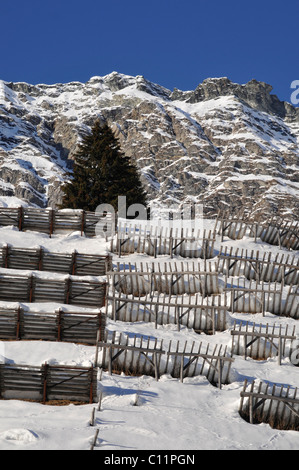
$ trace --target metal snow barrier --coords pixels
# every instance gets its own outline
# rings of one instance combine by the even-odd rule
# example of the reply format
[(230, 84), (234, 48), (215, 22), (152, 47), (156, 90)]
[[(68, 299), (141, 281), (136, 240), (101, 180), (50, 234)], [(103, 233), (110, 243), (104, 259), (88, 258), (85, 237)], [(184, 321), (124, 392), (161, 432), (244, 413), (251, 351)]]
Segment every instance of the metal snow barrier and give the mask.
[(196, 231), (181, 230), (167, 227), (145, 228), (140, 225), (123, 225), (119, 223), (116, 236), (111, 241), (111, 252), (118, 253), (119, 258), (122, 254), (139, 253), (144, 253), (156, 258), (158, 255), (181, 256), (187, 258), (197, 258), (207, 259), (215, 257), (214, 246), (216, 240), (215, 233), (210, 230)]
[(40, 366), (9, 364), (0, 364), (0, 397), (6, 399), (15, 399), (39, 401), (45, 404), (48, 401), (76, 401), (84, 403), (92, 403), (97, 401), (97, 376), (98, 370), (92, 366), (90, 367), (51, 365), (46, 363)]
[(296, 398), (298, 389), (290, 386), (266, 383), (267, 382), (255, 382), (249, 383), (246, 379), (239, 397), (241, 397), (239, 409), (240, 416), (251, 424), (267, 423), (274, 429), (299, 431), (299, 398)]

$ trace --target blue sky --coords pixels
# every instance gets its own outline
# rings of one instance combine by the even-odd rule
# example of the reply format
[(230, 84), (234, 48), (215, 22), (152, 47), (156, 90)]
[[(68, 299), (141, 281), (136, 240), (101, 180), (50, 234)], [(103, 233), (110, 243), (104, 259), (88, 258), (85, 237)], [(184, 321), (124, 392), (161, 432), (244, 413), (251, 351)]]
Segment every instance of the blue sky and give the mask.
[(32, 84), (77, 81), (85, 82), (94, 75), (102, 76), (114, 71), (131, 75), (140, 75), (171, 90), (175, 87), (184, 90), (194, 89), (204, 78), (225, 76), (237, 83), (245, 83), (253, 78), (272, 84), (274, 93), (282, 100), (290, 101), (291, 82), (299, 79), (299, 30), (298, 26), (299, 12), (299, 0), (274, 1), (264, 0), (237, 1), (233, 0), (222, 1), (184, 0), (152, 0), (147, 2), (134, 0), (111, 1), (93, 0), (18, 0), (8, 1), (0, 0), (0, 36), (1, 44), (0, 67), (0, 79), (8, 81), (24, 81)]

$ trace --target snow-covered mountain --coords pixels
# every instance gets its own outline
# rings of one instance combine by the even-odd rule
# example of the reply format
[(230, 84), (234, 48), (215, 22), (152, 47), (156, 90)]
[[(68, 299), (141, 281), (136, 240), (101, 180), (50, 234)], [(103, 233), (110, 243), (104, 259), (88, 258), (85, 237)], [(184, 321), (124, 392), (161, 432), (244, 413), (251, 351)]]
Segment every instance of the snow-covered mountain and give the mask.
[(190, 201), (203, 203), (205, 212), (214, 215), (220, 209), (229, 208), (233, 211), (243, 208), (255, 215), (275, 214), (288, 218), (298, 218), (299, 211), (299, 110), (271, 94), (272, 86), (253, 80), (243, 85), (233, 83), (227, 78), (206, 79), (193, 91), (169, 90), (140, 76), (133, 77), (114, 72), (103, 77), (93, 77), (86, 83), (75, 82), (55, 85), (0, 82), (0, 193), (3, 202), (8, 195), (33, 205), (54, 207), (61, 199), (60, 187), (66, 176), (82, 135), (89, 130), (95, 118), (99, 118), (111, 125), (120, 141), (123, 151), (136, 162), (151, 199), (157, 202), (183, 202)]

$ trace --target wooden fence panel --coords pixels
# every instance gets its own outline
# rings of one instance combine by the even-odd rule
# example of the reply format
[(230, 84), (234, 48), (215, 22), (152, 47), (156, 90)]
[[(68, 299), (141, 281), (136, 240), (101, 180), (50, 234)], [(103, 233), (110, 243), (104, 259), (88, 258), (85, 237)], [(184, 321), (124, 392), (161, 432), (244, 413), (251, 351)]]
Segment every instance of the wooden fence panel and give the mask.
[(107, 286), (107, 282), (95, 281), (89, 281), (70, 276), (63, 279), (50, 278), (44, 278), (33, 275), (20, 275), (0, 274), (0, 300), (9, 301), (14, 301), (22, 303), (30, 302), (57, 302), (63, 304), (71, 304), (86, 307), (101, 308), (105, 305), (105, 301)]
[(215, 333), (215, 331), (223, 331), (227, 329), (230, 321), (226, 306), (221, 304), (221, 298), (218, 296), (204, 302), (205, 299), (201, 296), (178, 296), (158, 295), (154, 297), (150, 295), (143, 297), (135, 298), (131, 296), (115, 292), (114, 295), (107, 295), (106, 312), (111, 305), (111, 317), (116, 321), (125, 321), (129, 322), (140, 321), (154, 322), (157, 329), (157, 325), (173, 324), (177, 325), (178, 331), (183, 326), (194, 329), (196, 332)]
[(223, 289), (222, 275), (215, 269), (216, 263), (208, 263), (203, 267), (199, 265), (195, 267), (194, 262), (185, 266), (180, 266), (175, 263), (173, 266), (169, 263), (153, 265), (147, 264), (143, 264), (131, 266), (130, 263), (122, 266), (118, 263), (114, 270), (107, 272), (108, 279), (113, 288), (126, 294), (132, 294), (136, 296), (143, 296), (152, 292), (165, 293), (169, 295), (193, 294), (200, 293), (204, 296), (215, 294), (219, 294)]
[(199, 375), (203, 375), (208, 379), (211, 384), (216, 385), (221, 388), (222, 384), (226, 384), (230, 383), (230, 378), (231, 366), (234, 361), (234, 359), (228, 354), (227, 347), (222, 345), (214, 345), (213, 347), (209, 344), (205, 345), (201, 342), (198, 346), (193, 342), (191, 348), (186, 341), (182, 350), (179, 341), (174, 345), (170, 342), (167, 354), (168, 357), (166, 365), (165, 373), (170, 373), (173, 377), (180, 378), (181, 382), (183, 382), (184, 377), (193, 377)]
[(108, 214), (104, 217), (95, 213), (78, 210), (71, 210), (43, 209), (27, 207), (21, 207), (17, 208), (0, 208), (0, 226), (14, 226), (20, 230), (27, 230), (50, 234), (51, 237), (54, 233), (63, 233), (71, 231), (79, 231), (89, 237), (99, 236), (96, 229), (97, 222), (106, 222), (109, 228), (110, 232), (114, 233), (115, 229), (115, 223), (113, 214)]
[(0, 398), (21, 399), (28, 399), (42, 401), (43, 397), (43, 371), (41, 367), (33, 366), (9, 364), (0, 364)]
[(261, 240), (268, 243), (273, 245), (277, 245), (280, 247), (284, 247), (288, 249), (297, 250), (299, 249), (299, 226), (298, 222), (294, 222), (279, 220), (271, 220), (264, 229), (261, 234)]
[(175, 229), (165, 227), (158, 230), (158, 228), (153, 229), (152, 226), (149, 230), (137, 225), (119, 224), (116, 236), (111, 241), (111, 252), (118, 253), (118, 255), (134, 253), (145, 253), (156, 258), (159, 255), (179, 256), (187, 258), (196, 258), (209, 259), (215, 257), (214, 243), (215, 245), (215, 233), (210, 230), (191, 232)]
[(266, 383), (267, 382), (255, 382), (249, 383), (245, 379), (243, 390), (240, 394), (241, 400), (240, 399), (239, 413), (243, 419), (252, 424), (263, 423), (267, 423), (274, 429), (299, 431), (299, 400), (297, 397), (297, 388), (293, 389), (289, 386)]
[(19, 228), (21, 231), (20, 222), (20, 214), (21, 208), (2, 208), (1, 206), (0, 211), (0, 226), (11, 226)]
[(294, 255), (277, 254), (274, 256), (271, 252), (260, 254), (259, 251), (250, 251), (243, 249), (239, 250), (238, 248), (234, 251), (232, 247), (230, 249), (226, 246), (220, 248), (217, 265), (217, 270), (229, 276), (244, 276), (250, 280), (255, 280), (259, 282), (279, 282), (284, 284), (293, 285), (299, 284), (299, 261), (298, 256)]
[[(154, 338), (135, 336), (132, 338), (122, 333), (118, 335), (115, 331), (111, 332), (106, 331), (105, 341), (97, 343), (99, 347), (103, 348), (100, 367), (107, 370), (110, 374), (114, 371), (124, 372), (128, 374), (141, 375), (147, 375), (154, 376), (158, 381), (160, 374), (160, 369), (161, 357), (164, 353), (163, 348), (163, 341), (158, 344), (158, 340)], [(98, 357), (95, 364), (98, 365)]]
[(53, 231), (54, 225), (54, 214), (55, 214), (54, 210), (49, 209), (43, 210), (44, 209), (26, 208), (21, 209), (22, 216), (22, 220), (20, 230), (26, 230), (35, 231), (52, 235), (54, 230)]
[(107, 286), (106, 282), (86, 281), (80, 281), (73, 278), (70, 289), (71, 293), (67, 303), (84, 307), (86, 306), (96, 308), (102, 308), (105, 304), (106, 300), (106, 296)]
[(54, 312), (33, 312), (20, 307), (16, 308), (2, 308), (0, 311), (0, 340), (35, 340), (58, 341), (89, 344), (95, 345), (98, 337), (101, 341), (104, 337), (104, 333), (106, 324), (106, 316), (101, 312), (80, 312), (64, 311), (60, 308)]
[(30, 301), (31, 299), (30, 290), (31, 292), (30, 279), (28, 276), (18, 276), (12, 275), (6, 274), (8, 275), (0, 275), (0, 300), (5, 301), (16, 301), (21, 303)]
[(97, 369), (93, 367), (85, 368), (87, 367), (55, 366), (46, 363), (41, 366), (6, 364), (0, 364), (0, 397), (6, 399), (28, 399), (36, 401), (40, 401), (44, 403), (51, 400), (78, 401), (84, 403), (94, 403), (97, 399)]
[(46, 399), (43, 400), (64, 400), (79, 401), (85, 403), (92, 403), (96, 401), (97, 395), (97, 370), (92, 367), (88, 368), (74, 367), (48, 367), (46, 390)]
[[(289, 333), (289, 325), (283, 328), (282, 325), (269, 325), (268, 323), (265, 325), (246, 322), (235, 322), (231, 331), (232, 339), (232, 347), (231, 345), (232, 354), (244, 355), (245, 360), (247, 356), (259, 360), (277, 356), (279, 366), (281, 363), (281, 358), (286, 355), (286, 347), (287, 343), (296, 340), (295, 327)], [(289, 357), (291, 353), (291, 349), (289, 349)]]
[(20, 248), (5, 244), (0, 251), (0, 264), (3, 268), (20, 270), (45, 271), (82, 276), (104, 276), (108, 270), (112, 268), (112, 259), (110, 255), (103, 255), (79, 253), (75, 250), (71, 253), (51, 252), (41, 247), (37, 248)]
[(288, 286), (287, 294), (283, 291), (282, 284), (278, 288), (276, 284), (260, 283), (250, 281), (249, 286), (245, 285), (244, 278), (242, 287), (239, 278), (237, 283), (232, 280), (229, 283), (226, 279), (226, 287), (224, 288), (225, 296), (225, 302), (228, 306), (228, 310), (232, 312), (249, 313), (261, 313), (264, 315), (266, 311), (276, 315), (289, 316), (295, 319), (299, 318), (299, 286)]
[(222, 384), (230, 383), (230, 375), (231, 365), (235, 360), (227, 354), (227, 347), (217, 345), (212, 348), (209, 344), (204, 346), (201, 343), (196, 346), (194, 341), (191, 346), (185, 342), (182, 348), (178, 341), (174, 346), (170, 341), (167, 351), (163, 349), (163, 340), (158, 345), (157, 338), (134, 337), (130, 339), (128, 335), (121, 334), (117, 337), (115, 331), (107, 334), (105, 342), (100, 342), (99, 346), (103, 348), (103, 352), (100, 361), (100, 365), (96, 360), (96, 365), (108, 370), (110, 374), (114, 371), (124, 372), (136, 375), (152, 375), (158, 380), (161, 375), (168, 374), (183, 381), (184, 377), (193, 377), (199, 375), (204, 375), (212, 384), (217, 385), (220, 389)]
[(0, 312), (0, 340), (18, 339), (19, 335), (19, 326), (20, 308), (8, 309), (1, 307)]
[(215, 228), (218, 234), (221, 234), (221, 240), (222, 242), (225, 235), (232, 239), (240, 239), (247, 235), (255, 238), (255, 241), (258, 237), (263, 241), (270, 244), (286, 248), (292, 250), (299, 250), (299, 225), (298, 221), (282, 220), (281, 218), (273, 217), (270, 220), (262, 221), (261, 218), (255, 219), (247, 215), (239, 213), (234, 215), (228, 211), (218, 215)]

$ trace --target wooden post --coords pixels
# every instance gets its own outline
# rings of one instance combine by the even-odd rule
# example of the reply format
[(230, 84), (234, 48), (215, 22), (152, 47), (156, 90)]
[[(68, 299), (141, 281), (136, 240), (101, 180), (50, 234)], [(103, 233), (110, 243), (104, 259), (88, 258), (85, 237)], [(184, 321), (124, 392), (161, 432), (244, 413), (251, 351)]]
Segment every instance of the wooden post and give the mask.
[(17, 323), (16, 336), (16, 340), (20, 340), (20, 322), (21, 308), (22, 307), (18, 306), (17, 313)]
[(183, 373), (184, 361), (184, 357), (182, 354), (181, 358), (180, 371), (180, 382), (183, 383)]
[(96, 445), (97, 440), (99, 432), (99, 429), (96, 429), (96, 432), (91, 446), (90, 450), (93, 450)]
[(173, 256), (173, 237), (172, 232), (173, 234), (173, 230), (171, 227), (170, 231), (169, 244), (169, 254), (172, 260)]
[(54, 220), (55, 212), (52, 208), (49, 213), (49, 237), (51, 238), (52, 235), (54, 230)]
[(85, 231), (85, 212), (86, 211), (82, 210), (81, 217), (81, 235), (82, 237)]
[(99, 344), (100, 328), (97, 333), (96, 345), (96, 349), (95, 356), (94, 366), (97, 367), (98, 359), (98, 353), (99, 347), (98, 342)]
[(175, 308), (175, 315), (177, 323), (177, 330), (180, 331), (180, 321), (179, 308), (177, 305)]
[(90, 380), (90, 396), (89, 403), (92, 404), (93, 402), (93, 373), (94, 369), (92, 365), (89, 370)]
[(100, 411), (101, 411), (101, 407), (103, 395), (103, 393), (101, 390), (100, 394), (98, 404), (97, 410)]
[(43, 253), (44, 251), (42, 247), (41, 246), (38, 250), (38, 270), (41, 271), (42, 271), (43, 267)]
[(70, 274), (75, 275), (76, 273), (76, 264), (77, 254), (77, 250), (75, 249), (72, 254), (71, 270)]
[(219, 356), (218, 363), (218, 386), (220, 390), (222, 387), (222, 361), (220, 357)]
[(95, 422), (95, 406), (92, 410), (91, 418), (90, 422), (90, 426), (94, 426)]
[(253, 424), (253, 397), (251, 394), (249, 397), (249, 410), (250, 424)]
[(71, 283), (71, 279), (69, 275), (68, 278), (66, 280), (65, 297), (65, 304), (69, 304), (70, 300), (70, 295)]
[(109, 345), (108, 348), (108, 371), (109, 375), (112, 375), (112, 345)]
[(57, 341), (60, 342), (61, 340), (61, 316), (62, 310), (63, 309), (59, 308), (57, 314), (58, 314), (57, 319), (58, 317), (58, 324)]
[(33, 287), (33, 281), (34, 277), (33, 274), (31, 274), (28, 279), (29, 283), (29, 303), (32, 303), (33, 301), (34, 288)]
[(280, 367), (281, 363), (281, 359), (282, 347), (282, 340), (281, 335), (278, 340), (278, 364)]
[(154, 361), (155, 377), (156, 381), (160, 380), (159, 379), (158, 367), (157, 360), (157, 353), (155, 352), (153, 353)]
[(9, 247), (7, 243), (3, 248), (4, 260), (4, 267), (7, 269), (9, 266)]
[(18, 225), (19, 231), (22, 231), (23, 229), (23, 208), (24, 207), (20, 206), (18, 212)]
[(43, 404), (45, 404), (47, 400), (47, 378), (48, 366), (47, 362), (45, 362), (44, 367), (44, 372), (43, 389)]

